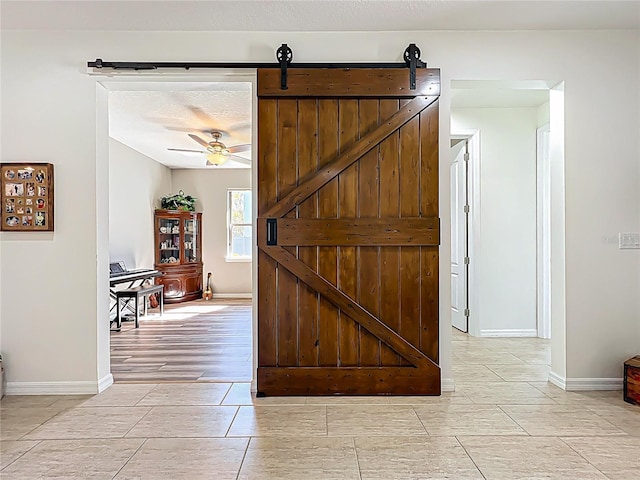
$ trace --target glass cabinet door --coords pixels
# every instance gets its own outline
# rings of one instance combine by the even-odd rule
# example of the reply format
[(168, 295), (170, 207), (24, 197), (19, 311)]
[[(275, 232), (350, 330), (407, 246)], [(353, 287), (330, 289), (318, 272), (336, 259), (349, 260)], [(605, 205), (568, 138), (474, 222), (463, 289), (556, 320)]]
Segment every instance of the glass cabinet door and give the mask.
[(184, 220), (184, 263), (197, 262), (199, 258), (198, 243), (197, 233), (198, 231), (197, 219), (195, 218)]
[(158, 234), (159, 242), (158, 248), (160, 253), (159, 258), (159, 263), (180, 263), (180, 257), (181, 253), (180, 246), (180, 220), (172, 218), (159, 218), (158, 220), (159, 236)]

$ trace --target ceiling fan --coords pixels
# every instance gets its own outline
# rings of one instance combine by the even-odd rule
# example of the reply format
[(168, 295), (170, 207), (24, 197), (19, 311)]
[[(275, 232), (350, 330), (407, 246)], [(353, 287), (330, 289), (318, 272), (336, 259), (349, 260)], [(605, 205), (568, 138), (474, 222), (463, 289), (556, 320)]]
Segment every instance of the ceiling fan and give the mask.
[(251, 144), (242, 144), (228, 147), (220, 141), (222, 134), (220, 131), (207, 132), (212, 136), (213, 140), (209, 142), (194, 134), (187, 135), (202, 146), (207, 150), (196, 150), (184, 149), (168, 148), (169, 151), (173, 151), (195, 153), (201, 153), (206, 154), (207, 165), (219, 166), (223, 164), (228, 160), (232, 160), (247, 165), (251, 165), (251, 160), (233, 154), (251, 150)]

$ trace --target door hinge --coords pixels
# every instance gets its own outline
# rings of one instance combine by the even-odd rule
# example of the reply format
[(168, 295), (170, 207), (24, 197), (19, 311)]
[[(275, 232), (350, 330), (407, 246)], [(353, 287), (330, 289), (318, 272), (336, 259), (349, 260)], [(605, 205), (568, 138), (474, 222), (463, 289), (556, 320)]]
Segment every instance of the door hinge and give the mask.
[(468, 205), (464, 205), (464, 213), (469, 213), (470, 211), (470, 206)]
[(465, 265), (469, 265), (470, 263), (470, 259), (467, 255), (467, 257), (464, 257), (464, 263)]
[(464, 161), (468, 161), (470, 158), (470, 156), (468, 152), (464, 154)]
[(464, 315), (465, 317), (469, 317), (470, 315), (469, 309), (467, 308), (465, 308), (464, 311)]

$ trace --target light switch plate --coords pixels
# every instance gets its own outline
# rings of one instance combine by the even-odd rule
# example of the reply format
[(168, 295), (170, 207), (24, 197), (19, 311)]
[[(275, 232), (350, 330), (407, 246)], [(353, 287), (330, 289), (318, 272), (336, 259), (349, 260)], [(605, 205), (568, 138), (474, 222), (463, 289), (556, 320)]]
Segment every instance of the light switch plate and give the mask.
[(619, 249), (640, 249), (640, 233), (619, 233)]

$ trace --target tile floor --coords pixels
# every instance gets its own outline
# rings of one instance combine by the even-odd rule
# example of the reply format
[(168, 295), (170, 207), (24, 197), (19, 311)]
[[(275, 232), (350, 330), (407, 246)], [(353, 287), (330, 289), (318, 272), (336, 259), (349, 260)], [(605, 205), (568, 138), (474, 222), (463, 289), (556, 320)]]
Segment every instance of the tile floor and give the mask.
[(70, 479), (295, 479), (378, 479), (389, 480), (412, 479), (605, 479), (634, 480), (640, 477), (640, 408), (623, 403), (620, 392), (565, 392), (545, 381), (549, 362), (548, 342), (537, 339), (493, 339), (469, 337), (454, 333), (454, 369), (457, 391), (437, 397), (309, 397), (255, 399), (250, 393), (248, 383), (146, 384), (116, 384), (97, 396), (5, 397), (1, 403), (1, 479), (65, 478)]

